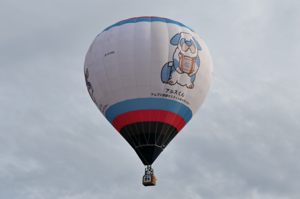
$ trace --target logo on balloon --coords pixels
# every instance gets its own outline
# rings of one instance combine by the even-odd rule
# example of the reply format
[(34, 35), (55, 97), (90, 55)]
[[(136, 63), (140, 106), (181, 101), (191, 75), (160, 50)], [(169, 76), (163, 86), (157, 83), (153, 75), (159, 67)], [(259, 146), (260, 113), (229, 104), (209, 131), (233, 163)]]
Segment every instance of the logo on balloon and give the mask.
[(175, 34), (171, 39), (170, 43), (176, 47), (174, 52), (172, 61), (169, 61), (163, 65), (161, 72), (161, 78), (162, 82), (168, 84), (173, 85), (178, 84), (182, 86), (185, 86), (190, 89), (194, 88), (194, 80), (195, 82), (197, 72), (200, 66), (199, 50), (201, 50), (201, 46), (191, 34), (183, 32)]
[(84, 72), (85, 76), (85, 80), (88, 91), (91, 97), (95, 104), (97, 104), (95, 99), (94, 96), (94, 90), (92, 85), (89, 80), (89, 72), (87, 67)]

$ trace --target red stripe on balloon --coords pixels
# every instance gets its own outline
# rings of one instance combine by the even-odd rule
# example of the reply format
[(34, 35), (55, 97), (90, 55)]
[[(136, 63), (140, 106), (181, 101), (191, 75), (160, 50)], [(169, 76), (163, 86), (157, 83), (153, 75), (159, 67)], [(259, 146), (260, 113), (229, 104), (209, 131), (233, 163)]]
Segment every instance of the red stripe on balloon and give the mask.
[(166, 123), (175, 127), (178, 131), (178, 132), (183, 128), (186, 123), (183, 118), (176, 114), (172, 112), (161, 110), (136, 110), (138, 111), (133, 111), (122, 114), (118, 116), (112, 121), (112, 125), (119, 131), (125, 126), (131, 124), (139, 122), (161, 122)]

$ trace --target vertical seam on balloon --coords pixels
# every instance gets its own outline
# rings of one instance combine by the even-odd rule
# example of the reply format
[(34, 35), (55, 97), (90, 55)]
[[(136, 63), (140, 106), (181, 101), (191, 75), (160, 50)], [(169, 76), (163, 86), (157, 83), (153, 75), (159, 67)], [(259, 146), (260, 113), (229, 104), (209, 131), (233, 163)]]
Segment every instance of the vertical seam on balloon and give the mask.
[[(137, 78), (137, 76), (135, 68), (134, 69), (135, 85), (135, 96), (137, 96), (137, 91), (138, 89), (137, 90), (138, 86), (136, 76)], [(132, 26), (134, 26), (134, 38), (136, 38), (136, 32), (137, 32), (136, 30), (138, 26), (136, 24)], [(134, 43), (134, 52), (136, 52), (136, 43)], [(136, 66), (136, 59), (134, 59), (134, 62), (133, 66)], [(134, 127), (137, 131), (139, 130), (135, 124)], [(134, 23), (138, 22), (137, 21), (137, 19), (134, 19)], [(141, 142), (140, 137), (138, 141), (140, 145), (140, 140)]]
[[(170, 46), (169, 47), (170, 43), (169, 45), (170, 35), (168, 22), (167, 24), (165, 19), (165, 24), (164, 24), (167, 30), (167, 37), (168, 35), (167, 39), (168, 38), (167, 42), (168, 48), (167, 47), (168, 51), (168, 55), (167, 53), (168, 57), (167, 63), (169, 60)], [(166, 85), (167, 84), (163, 83), (163, 93), (165, 91)], [(162, 134), (160, 134), (158, 140), (161, 138)], [(164, 139), (163, 141), (164, 136), (163, 135), (162, 142), (163, 143), (164, 143)]]
[[(131, 71), (133, 76), (131, 77), (134, 78), (134, 84), (136, 88), (135, 70), (133, 66), (135, 66), (135, 64), (133, 60), (132, 63), (133, 64), (130, 64), (132, 71)], [(136, 26), (134, 25), (132, 27), (133, 29), (133, 33), (131, 38), (133, 42), (134, 41), (136, 29)], [(131, 127), (130, 125), (129, 130), (130, 137), (133, 131), (134, 132), (133, 128), (135, 128), (135, 126)], [(135, 45), (132, 41), (132, 49), (131, 47), (132, 52), (135, 52)], [(136, 146), (135, 144), (139, 142), (138, 141), (137, 139), (135, 143), (134, 144), (134, 149)], [(130, 53), (130, 56), (134, 56), (133, 53)]]
[[(149, 60), (150, 64), (150, 67), (154, 67), (151, 65), (153, 64), (152, 53), (152, 49), (153, 47), (152, 42), (153, 32), (152, 34), (153, 29), (152, 24), (153, 26), (152, 19), (151, 17), (150, 19), (150, 36), (149, 34), (150, 40), (149, 39), (150, 43), (150, 56), (149, 54), (150, 62)], [(152, 84), (151, 81), (151, 77), (147, 83), (148, 85), (148, 91), (149, 93)], [(148, 131), (150, 131), (151, 127), (151, 125), (148, 125)], [(147, 142), (148, 143), (150, 139), (150, 137), (149, 135)], [(151, 117), (151, 112), (147, 113), (149, 114), (149, 117)], [(147, 74), (149, 74), (149, 70), (147, 70)]]
[[(168, 48), (170, 52), (170, 38), (174, 37), (172, 36), (174, 35), (170, 35), (169, 29), (169, 25), (168, 28), (168, 32), (169, 38), (168, 42), (169, 48)], [(177, 106), (177, 111), (174, 112), (179, 112), (179, 110), (183, 107), (181, 106)], [(166, 139), (164, 136), (163, 140), (164, 138), (164, 143), (168, 138), (169, 137), (168, 135)], [(175, 118), (171, 118), (172, 122), (174, 122)], [(173, 52), (172, 55), (171, 59), (173, 59)], [(168, 57), (168, 62), (170, 60)], [(169, 132), (170, 128), (170, 126), (168, 130)], [(182, 27), (179, 28), (182, 30)], [(170, 54), (169, 52), (168, 55)]]
[[(99, 67), (103, 66), (103, 70), (106, 75), (105, 76), (106, 81), (104, 82), (108, 82), (107, 73), (105, 69), (106, 68), (105, 65), (106, 67), (105, 61), (104, 59), (100, 59), (102, 62), (98, 65), (95, 66), (95, 70), (97, 70), (97, 67)], [(96, 72), (94, 75), (95, 78), (94, 78), (97, 84), (100, 85), (101, 85), (99, 81), (99, 78), (96, 77)], [(104, 88), (103, 92), (104, 94), (106, 89), (107, 92), (108, 90), (109, 92), (107, 84), (105, 84), (105, 89)], [(101, 41), (101, 42), (105, 43), (103, 44), (106, 48), (107, 44), (106, 41), (108, 40), (103, 41), (105, 42)], [(97, 107), (100, 111), (101, 113), (102, 111), (98, 105), (96, 105)], [(107, 101), (109, 101), (109, 99), (107, 98), (104, 99)], [(101, 86), (98, 87), (101, 88)], [(100, 56), (102, 56), (101, 54)]]

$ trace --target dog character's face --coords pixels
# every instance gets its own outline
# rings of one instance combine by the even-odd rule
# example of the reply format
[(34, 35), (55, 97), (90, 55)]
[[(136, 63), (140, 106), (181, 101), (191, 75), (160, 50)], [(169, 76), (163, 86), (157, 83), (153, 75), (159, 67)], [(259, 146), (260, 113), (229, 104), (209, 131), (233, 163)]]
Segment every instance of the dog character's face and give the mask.
[(170, 41), (171, 44), (177, 46), (181, 53), (186, 56), (192, 57), (196, 57), (198, 53), (201, 49), (201, 47), (200, 45), (191, 34), (182, 32), (180, 33), (175, 34)]

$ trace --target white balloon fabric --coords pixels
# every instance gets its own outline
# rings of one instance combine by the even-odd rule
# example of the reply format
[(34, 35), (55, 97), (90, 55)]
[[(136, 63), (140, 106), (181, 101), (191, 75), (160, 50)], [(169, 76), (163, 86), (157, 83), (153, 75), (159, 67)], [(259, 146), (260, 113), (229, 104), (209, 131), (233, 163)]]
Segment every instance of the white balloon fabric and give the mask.
[(203, 102), (211, 83), (212, 77), (212, 60), (206, 44), (192, 29), (179, 22), (169, 19), (157, 17), (137, 17), (124, 20), (108, 27), (96, 37), (89, 49), (86, 56), (84, 69), (87, 87), (91, 97), (99, 109), (135, 150), (145, 165), (150, 165), (167, 145), (189, 120)]

